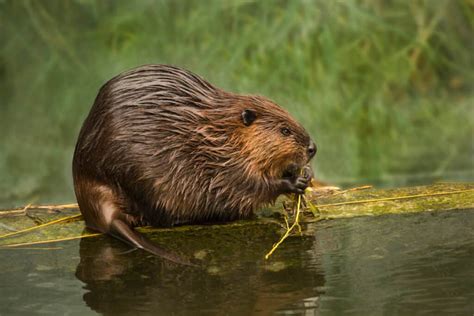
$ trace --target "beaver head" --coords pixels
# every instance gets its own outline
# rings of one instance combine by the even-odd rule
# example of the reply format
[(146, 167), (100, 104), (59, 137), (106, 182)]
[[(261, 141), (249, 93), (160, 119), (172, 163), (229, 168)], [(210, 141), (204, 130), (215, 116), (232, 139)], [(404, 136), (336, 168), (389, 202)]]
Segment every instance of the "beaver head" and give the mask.
[(236, 111), (241, 111), (241, 118), (243, 123), (233, 136), (241, 140), (241, 154), (248, 157), (249, 168), (251, 168), (253, 173), (266, 177), (271, 178), (294, 177), (309, 162), (316, 152), (316, 146), (309, 136), (305, 129), (291, 117), (289, 113), (273, 102), (263, 97), (248, 97), (247, 102), (238, 103)]

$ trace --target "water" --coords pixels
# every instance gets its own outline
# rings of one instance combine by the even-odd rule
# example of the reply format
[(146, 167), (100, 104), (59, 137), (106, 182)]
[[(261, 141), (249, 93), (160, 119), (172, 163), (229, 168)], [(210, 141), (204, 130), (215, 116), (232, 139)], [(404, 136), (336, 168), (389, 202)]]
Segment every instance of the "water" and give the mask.
[(48, 245), (51, 249), (1, 250), (0, 271), (0, 315), (23, 314), (85, 315), (97, 313), (107, 315), (223, 315), (275, 314), (281, 315), (473, 315), (474, 308), (474, 211), (465, 211), (357, 218), (322, 222), (308, 225), (306, 236), (287, 239), (268, 262), (262, 258), (279, 236), (277, 231), (262, 225), (228, 226), (210, 226), (184, 232), (170, 232), (157, 237), (162, 244), (202, 260), (204, 267), (185, 267), (166, 262), (140, 251), (129, 251), (128, 247), (107, 237), (99, 237)]

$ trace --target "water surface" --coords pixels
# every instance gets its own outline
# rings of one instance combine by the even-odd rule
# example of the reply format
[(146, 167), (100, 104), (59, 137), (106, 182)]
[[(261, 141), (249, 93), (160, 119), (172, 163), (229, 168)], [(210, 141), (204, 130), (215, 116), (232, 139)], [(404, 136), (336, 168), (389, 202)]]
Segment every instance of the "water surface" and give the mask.
[(474, 211), (466, 211), (356, 218), (321, 222), (308, 225), (306, 236), (289, 238), (268, 262), (262, 258), (279, 236), (279, 232), (272, 227), (257, 225), (204, 227), (186, 232), (172, 232), (155, 236), (160, 243), (200, 260), (202, 267), (179, 266), (139, 251), (129, 251), (128, 247), (107, 237), (92, 238), (49, 245), (49, 249), (29, 249), (1, 250), (0, 275), (0, 315), (25, 314), (84, 315), (90, 314), (121, 315), (157, 314), (162, 315), (251, 315), (339, 315), (343, 314), (366, 315), (473, 315), (474, 309)]

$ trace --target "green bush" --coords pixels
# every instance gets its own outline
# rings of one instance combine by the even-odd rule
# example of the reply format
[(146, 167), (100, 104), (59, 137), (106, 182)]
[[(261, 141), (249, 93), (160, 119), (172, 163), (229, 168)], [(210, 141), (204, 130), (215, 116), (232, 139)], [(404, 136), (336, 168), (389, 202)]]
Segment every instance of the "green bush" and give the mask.
[(391, 1), (387, 0), (303, 1), (108, 1), (72, 0), (38, 1), (12, 0), (0, 2), (0, 28), (2, 43), (0, 47), (0, 117), (0, 205), (13, 203), (71, 201), (73, 194), (70, 168), (72, 153), (79, 128), (101, 84), (123, 70), (145, 63), (162, 63), (178, 65), (194, 71), (219, 86), (235, 92), (262, 94), (278, 102), (306, 126), (318, 144), (319, 151), (314, 163), (318, 178), (335, 184), (351, 184), (364, 181), (395, 185), (444, 179), (474, 179), (473, 116), (473, 39), (474, 3), (470, 1)]

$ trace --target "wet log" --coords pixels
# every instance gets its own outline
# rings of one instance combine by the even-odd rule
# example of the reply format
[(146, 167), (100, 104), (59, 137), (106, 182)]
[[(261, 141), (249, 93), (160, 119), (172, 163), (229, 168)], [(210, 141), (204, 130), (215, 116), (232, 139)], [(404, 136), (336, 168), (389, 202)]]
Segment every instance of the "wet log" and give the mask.
[[(320, 190), (307, 193), (305, 197), (314, 208), (306, 207), (301, 223), (307, 223), (316, 221), (364, 216), (375, 216), (393, 214), (401, 214), (423, 212), (435, 212), (474, 209), (474, 183), (439, 183), (434, 185), (389, 189), (375, 189), (335, 191), (322, 194)], [(47, 241), (78, 239), (85, 236), (92, 237), (97, 235), (86, 231), (81, 218), (76, 204), (65, 204), (63, 205), (31, 205), (20, 208), (0, 211), (0, 247), (22, 244), (37, 247)], [(239, 221), (223, 225), (185, 226), (168, 229), (150, 228), (138, 228), (144, 234), (159, 235), (172, 233), (173, 237), (180, 233), (191, 231), (195, 233), (212, 229), (238, 229), (238, 227), (263, 226), (278, 230), (285, 226), (281, 214), (283, 213), (281, 205), (289, 201), (282, 198), (273, 207), (260, 210), (255, 220)], [(51, 225), (43, 225), (56, 220), (61, 220)], [(30, 231), (21, 232), (26, 229)]]

